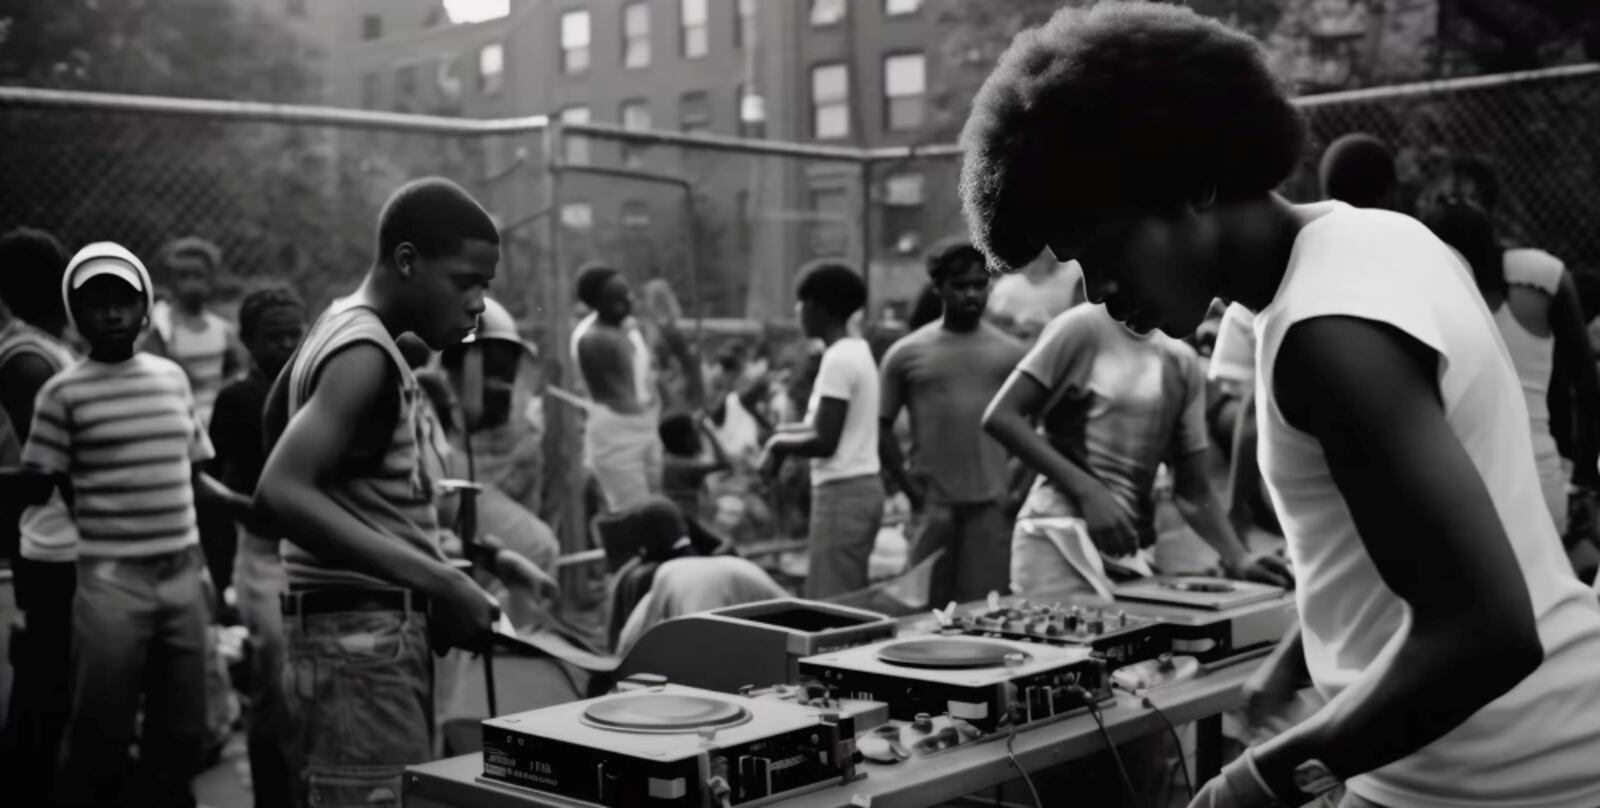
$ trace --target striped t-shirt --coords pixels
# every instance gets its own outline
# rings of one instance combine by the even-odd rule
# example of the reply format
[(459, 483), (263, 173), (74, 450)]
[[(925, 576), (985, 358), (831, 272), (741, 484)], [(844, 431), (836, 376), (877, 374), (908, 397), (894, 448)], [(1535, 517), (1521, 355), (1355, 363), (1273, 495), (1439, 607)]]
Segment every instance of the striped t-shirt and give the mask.
[(80, 538), (80, 557), (146, 557), (179, 551), (198, 542), (192, 483), (192, 464), (212, 458), (212, 445), (196, 420), (187, 377), (176, 363), (140, 352), (127, 361), (111, 364), (85, 359), (47, 381), (37, 396), (32, 430), (22, 457), (24, 464), (69, 475), (74, 496), (72, 510)]
[[(417, 410), (420, 392), (417, 380), (382, 321), (370, 309), (347, 299), (334, 302), (310, 330), (290, 366), (286, 423), (291, 423), (298, 410), (310, 399), (325, 363), (340, 351), (358, 343), (372, 343), (386, 352), (399, 380), (398, 410), (391, 414), (373, 413), (374, 417), (393, 417), (393, 425), (382, 460), (369, 469), (349, 469), (324, 486), (324, 492), (350, 514), (376, 531), (408, 545), (443, 564), (446, 560), (439, 546), (438, 524), (433, 484), (421, 466), (417, 438)], [(295, 588), (394, 588), (393, 584), (320, 558), (297, 545), (291, 536), (283, 544), (283, 555), (290, 585)]]
[(221, 317), (208, 311), (202, 312), (201, 328), (196, 329), (178, 322), (176, 312), (169, 309), (163, 313), (167, 321), (161, 332), (166, 344), (166, 355), (180, 365), (188, 376), (195, 403), (197, 416), (203, 428), (208, 427), (215, 400), (225, 382), (225, 369), (233, 339), (233, 325)]

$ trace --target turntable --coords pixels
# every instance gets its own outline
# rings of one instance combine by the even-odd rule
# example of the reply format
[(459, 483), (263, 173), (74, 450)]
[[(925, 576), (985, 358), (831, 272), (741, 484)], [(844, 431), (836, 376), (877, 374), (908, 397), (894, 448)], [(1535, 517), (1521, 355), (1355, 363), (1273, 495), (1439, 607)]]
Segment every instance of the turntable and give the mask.
[(900, 721), (915, 721), (920, 714), (947, 715), (966, 721), (986, 733), (1006, 723), (1025, 724), (1076, 711), (1084, 706), (1084, 690), (1098, 700), (1110, 697), (1104, 663), (1084, 647), (1033, 644), (958, 635), (931, 635), (890, 640), (799, 660), (801, 679), (816, 680), (836, 694), (849, 698), (887, 702), (891, 718)]
[(1201, 609), (1222, 610), (1235, 608), (1281, 597), (1285, 590), (1279, 587), (1258, 583), (1203, 576), (1158, 576), (1125, 583), (1114, 588), (1114, 597), (1120, 600), (1130, 600)]
[(667, 684), (482, 721), (484, 778), (606, 806), (680, 806), (753, 805), (773, 796), (817, 788), (854, 775), (856, 760), (853, 735), (820, 710), (780, 701), (760, 700)]

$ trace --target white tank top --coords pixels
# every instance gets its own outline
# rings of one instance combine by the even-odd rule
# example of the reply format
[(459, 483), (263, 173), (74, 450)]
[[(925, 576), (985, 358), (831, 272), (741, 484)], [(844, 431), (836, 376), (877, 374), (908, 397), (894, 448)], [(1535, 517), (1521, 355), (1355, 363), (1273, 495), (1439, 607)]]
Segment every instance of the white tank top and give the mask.
[(1296, 592), (1308, 666), (1319, 691), (1329, 699), (1368, 676), (1381, 676), (1410, 622), (1408, 607), (1384, 584), (1363, 545), (1317, 440), (1287, 424), (1272, 394), (1272, 369), (1284, 335), (1295, 322), (1321, 316), (1350, 316), (1390, 324), (1434, 349), (1443, 358), (1439, 385), (1448, 420), (1487, 487), (1527, 584), (1546, 659), (1531, 676), (1443, 737), (1405, 759), (1348, 781), (1349, 790), (1377, 804), (1413, 808), (1591, 808), (1600, 805), (1600, 601), (1573, 573), (1542, 498), (1528, 427), (1527, 409), (1507, 349), (1466, 268), (1419, 222), (1397, 214), (1333, 204), (1332, 211), (1302, 229), (1277, 296), (1256, 318), (1260, 430), (1259, 459), (1299, 578)]
[[(1536, 447), (1543, 461), (1559, 463), (1550, 429), (1548, 394), (1554, 368), (1554, 337), (1534, 335), (1517, 320), (1508, 303), (1504, 303), (1494, 313), (1494, 319), (1508, 350), (1519, 379), (1529, 414), (1532, 432), (1536, 442), (1547, 445)], [(1564, 269), (1562, 262), (1548, 253), (1538, 249), (1518, 248), (1505, 251), (1503, 259), (1504, 276), (1508, 285), (1532, 287), (1552, 297), (1557, 292)]]

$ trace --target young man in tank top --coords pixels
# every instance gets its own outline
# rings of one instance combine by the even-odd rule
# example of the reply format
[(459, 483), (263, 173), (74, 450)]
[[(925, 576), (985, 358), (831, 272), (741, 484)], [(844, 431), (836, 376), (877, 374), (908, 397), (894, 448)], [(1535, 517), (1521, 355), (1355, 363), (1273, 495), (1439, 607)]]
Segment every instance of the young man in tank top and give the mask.
[(584, 436), (584, 461), (596, 479), (610, 511), (622, 511), (661, 491), (663, 454), (658, 432), (660, 404), (656, 389), (653, 356), (637, 325), (630, 320), (634, 298), (626, 277), (610, 266), (596, 264), (581, 269), (576, 282), (578, 298), (594, 311), (572, 335), (576, 363), (594, 406), (588, 412)]
[(998, 265), (1021, 266), (1045, 249), (1082, 264), (1089, 296), (1117, 317), (1179, 336), (1193, 332), (1216, 296), (1241, 303), (1257, 313), (1261, 462), (1295, 567), (1301, 643), (1266, 662), (1281, 671), (1303, 664), (1328, 704), (1302, 723), (1249, 750), (1199, 791), (1193, 805), (1247, 807), (1304, 803), (1344, 783), (1347, 805), (1395, 808), (1595, 808), (1600, 796), (1600, 603), (1570, 570), (1539, 490), (1525, 404), (1490, 315), (1467, 274), (1445, 245), (1412, 218), (1333, 202), (1294, 206), (1272, 191), (1298, 164), (1305, 125), (1253, 39), (1175, 5), (1126, 2), (1059, 11), (1044, 27), (1019, 34), (975, 99), (964, 133), (963, 200), (975, 240)]
[(265, 432), (272, 447), (256, 489), (257, 503), (282, 534), (289, 590), (283, 600), (286, 653), (284, 698), (291, 727), (288, 754), (300, 806), (398, 802), (404, 768), (432, 758), (432, 667), (429, 653), (453, 647), (480, 650), (489, 636), (496, 609), (492, 600), (466, 573), (450, 566), (440, 548), (433, 485), (420, 467), (415, 422), (420, 390), (395, 337), (412, 332), (437, 351), (471, 334), (499, 260), (499, 234), (487, 213), (459, 185), (434, 177), (408, 183), (392, 195), (379, 217), (376, 257), (360, 287), (350, 296), (334, 302), (315, 323), (269, 395)]

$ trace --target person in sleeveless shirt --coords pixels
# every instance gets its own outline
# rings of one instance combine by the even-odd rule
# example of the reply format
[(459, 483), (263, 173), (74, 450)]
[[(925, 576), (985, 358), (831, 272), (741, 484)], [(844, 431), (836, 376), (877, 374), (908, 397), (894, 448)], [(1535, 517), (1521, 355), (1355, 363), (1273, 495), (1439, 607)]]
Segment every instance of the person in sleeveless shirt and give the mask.
[(657, 431), (661, 408), (653, 354), (632, 314), (634, 296), (626, 278), (616, 268), (594, 263), (581, 269), (576, 282), (578, 299), (594, 311), (573, 334), (572, 345), (576, 363), (593, 403), (586, 418), (584, 437), (584, 460), (602, 491), (608, 510), (619, 513), (662, 490), (663, 451)]
[[(1600, 382), (1584, 331), (1576, 294), (1562, 263), (1544, 251), (1528, 249), (1501, 250), (1491, 215), (1467, 201), (1453, 200), (1431, 203), (1422, 220), (1466, 262), (1507, 347), (1524, 393), (1544, 501), (1560, 533), (1567, 529), (1569, 487), (1592, 497), (1596, 486), (1594, 418), (1600, 411)], [(1547, 399), (1551, 388), (1569, 384), (1579, 397), (1575, 430), (1577, 454), (1569, 482), (1552, 433)]]
[(415, 419), (420, 397), (416, 378), (396, 345), (396, 336), (412, 332), (436, 351), (457, 343), (472, 332), (500, 258), (500, 236), (488, 213), (460, 186), (438, 177), (410, 182), (393, 193), (380, 214), (373, 262), (357, 291), (335, 302), (317, 319), (269, 394), (264, 423), (269, 452), (256, 489), (257, 506), (285, 538), (283, 553), (289, 583), (283, 606), (286, 647), (284, 702), (290, 726), (288, 749), (297, 805), (397, 804), (404, 768), (432, 758), (432, 650), (483, 649), (497, 612), (493, 599), (466, 574), (450, 565), (440, 548), (433, 481), (421, 469)]
[[(76, 586), (77, 529), (59, 492), (44, 504), (24, 509), (0, 506), (0, 531), (7, 545), (3, 562), (11, 565), (17, 615), (0, 622), (0, 667), (15, 664), (12, 681), (0, 691), (0, 775), (20, 793), (46, 793), (51, 784), (60, 737), (66, 718), (70, 665), (71, 605)], [(59, 288), (69, 257), (53, 234), (30, 228), (17, 228), (0, 238), (0, 406), (0, 416), (12, 431), (0, 455), (0, 467), (17, 465), (30, 432), (36, 395), (48, 379), (74, 363), (77, 358), (63, 339), (68, 323)]]
[(1019, 34), (977, 95), (963, 133), (962, 196), (970, 230), (995, 267), (1022, 267), (1044, 250), (1082, 264), (1088, 296), (1121, 320), (1181, 337), (1195, 330), (1216, 297), (1244, 304), (1256, 314), (1260, 461), (1294, 564), (1300, 633), (1265, 662), (1276, 678), (1303, 667), (1329, 703), (1306, 720), (1246, 752), (1200, 789), (1192, 806), (1300, 805), (1344, 784), (1347, 806), (1594, 808), (1600, 800), (1600, 600), (1572, 573), (1541, 497), (1523, 397), (1504, 344), (1467, 271), (1438, 238), (1409, 216), (1329, 202), (1295, 206), (1273, 191), (1299, 164), (1306, 126), (1254, 39), (1183, 7), (1127, 1), (1061, 10), (1045, 25)]

